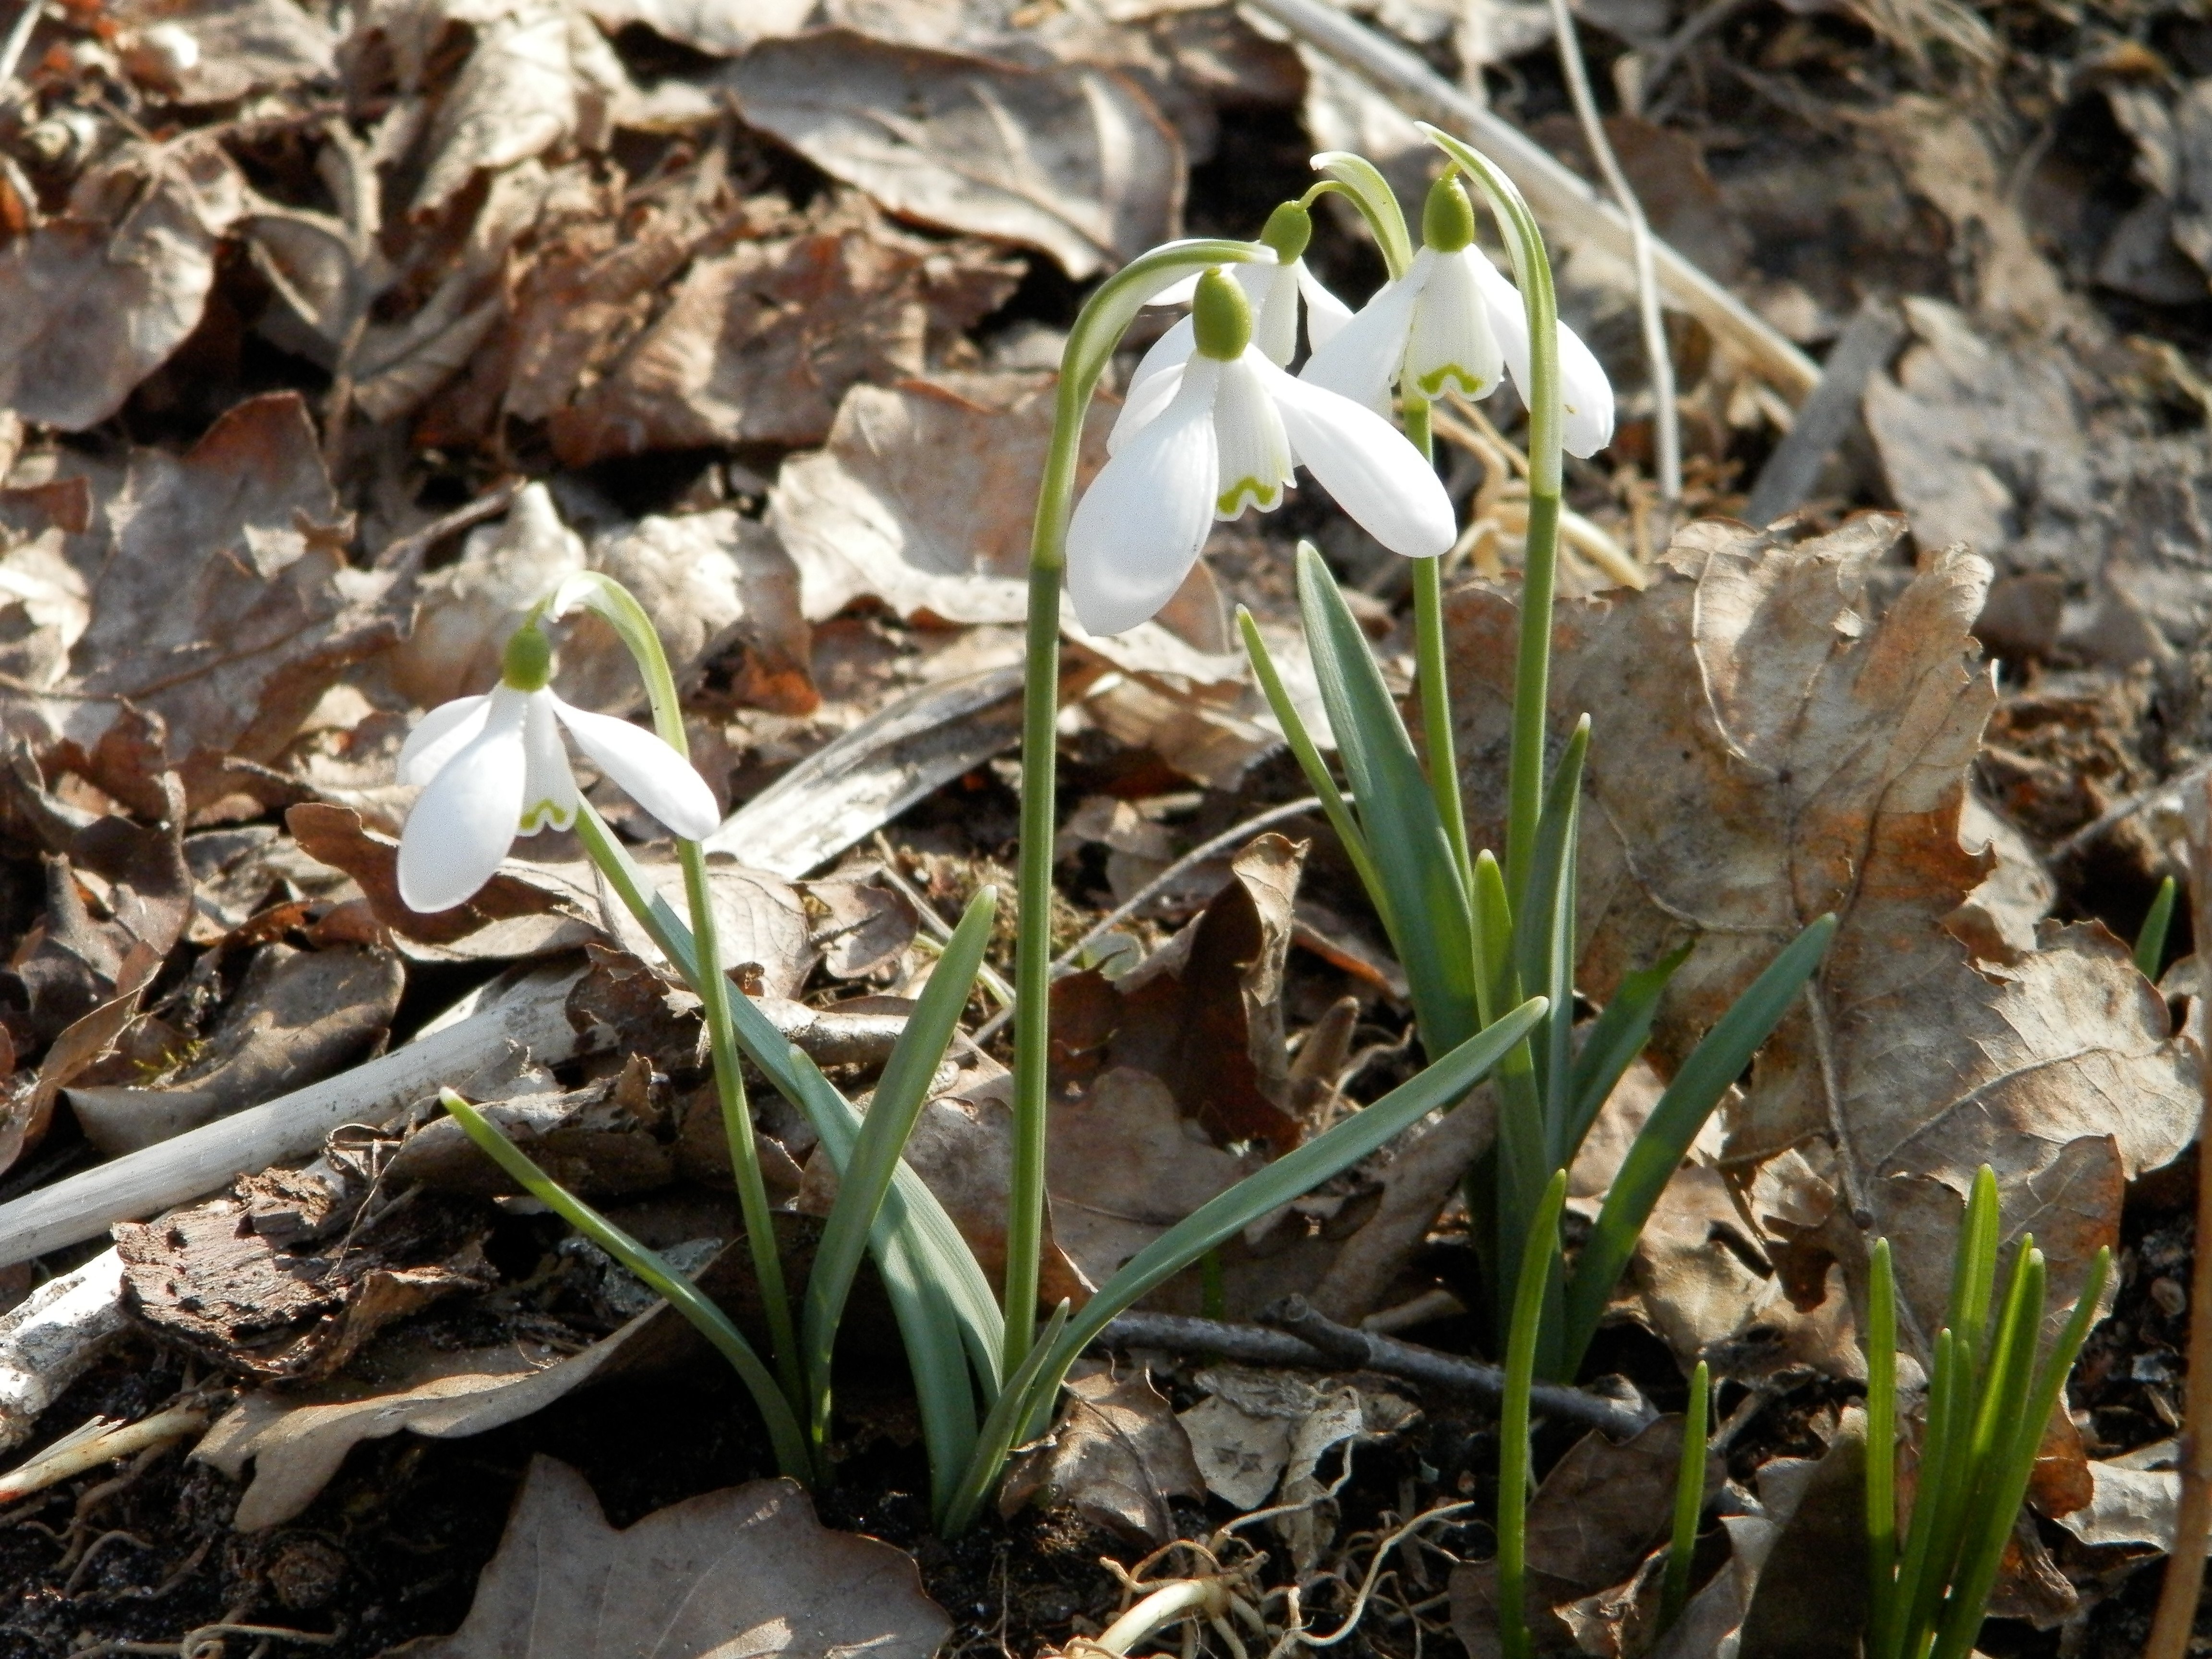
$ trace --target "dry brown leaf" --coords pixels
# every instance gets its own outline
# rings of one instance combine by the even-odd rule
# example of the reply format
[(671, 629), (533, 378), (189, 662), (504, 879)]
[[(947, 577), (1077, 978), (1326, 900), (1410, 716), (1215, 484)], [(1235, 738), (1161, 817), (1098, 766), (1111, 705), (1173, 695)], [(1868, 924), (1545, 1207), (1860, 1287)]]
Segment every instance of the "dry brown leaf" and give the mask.
[[(656, 1097), (651, 1065), (642, 1055), (631, 1054), (621, 1073), (577, 1090), (513, 1096), (481, 1104), (482, 1114), (566, 1191), (592, 1200), (666, 1188), (675, 1176), (676, 1151), (653, 1133), (668, 1117)], [(412, 1131), (384, 1167), (384, 1179), (393, 1183), (419, 1182), (440, 1190), (488, 1196), (520, 1193), (521, 1188), (483, 1154), (453, 1117), (441, 1115)]]
[[(656, 624), (678, 678), (689, 678), (711, 659), (730, 671), (729, 701), (786, 715), (809, 715), (821, 702), (811, 677), (811, 631), (801, 608), (801, 580), (793, 562), (774, 532), (731, 508), (672, 518), (650, 517), (593, 543), (589, 562), (631, 589)], [(636, 675), (625, 651), (608, 650), (594, 662), (613, 665), (621, 690), (578, 681), (564, 656), (564, 695), (587, 707), (609, 709), (636, 702)]]
[(1009, 1515), (1032, 1501), (1071, 1507), (1085, 1521), (1151, 1548), (1178, 1535), (1170, 1499), (1203, 1500), (1207, 1488), (1182, 1423), (1140, 1368), (1118, 1381), (1106, 1370), (1068, 1379), (1063, 1387), (1069, 1398), (1050, 1437), (1010, 1465), (999, 1492), (1001, 1512)]
[[(1664, 1540), (1682, 1449), (1683, 1418), (1673, 1414), (1656, 1419), (1627, 1442), (1615, 1443), (1595, 1431), (1580, 1439), (1549, 1472), (1528, 1506), (1526, 1621), (1540, 1650), (1576, 1651), (1569, 1625), (1559, 1615), (1580, 1600), (1628, 1579), (1654, 1546)], [(1498, 1653), (1497, 1564), (1486, 1561), (1455, 1566), (1450, 1577), (1451, 1623), (1474, 1659), (1494, 1659)], [(1712, 1456), (1706, 1469), (1707, 1495), (1718, 1488), (1726, 1474), (1722, 1460)]]
[[(921, 373), (932, 330), (962, 331), (1011, 294), (1017, 273), (976, 242), (933, 243), (892, 230), (851, 206), (839, 206), (799, 233), (741, 241), (726, 252), (694, 259), (662, 312), (599, 376), (550, 413), (549, 432), (559, 458), (570, 467), (647, 451), (755, 442), (806, 445), (823, 439), (846, 389), (861, 380), (887, 380)], [(550, 386), (534, 395), (550, 404)]]
[(358, 92), (368, 92), (363, 65), (387, 63), (405, 97), (435, 96), (435, 112), (418, 126), (422, 170), (410, 210), (415, 215), (435, 214), (482, 171), (505, 168), (570, 143), (593, 149), (608, 135), (611, 107), (631, 88), (619, 60), (586, 15), (561, 0), (380, 0), (362, 15), (348, 46)]
[(1281, 1152), (1297, 1145), (1303, 1127), (1289, 1110), (1291, 1094), (1280, 999), (1304, 846), (1271, 832), (1256, 837), (1231, 860), (1230, 878), (1194, 921), (1163, 948), (1115, 981), (1093, 969), (1059, 981), (1053, 992), (1054, 1065), (1060, 1087), (1068, 1091), (1106, 1066), (1134, 1067), (1164, 1082), (1182, 1111), (1221, 1143), (1264, 1139)]
[(533, 1459), (496, 1555), (484, 1571), (466, 1620), (455, 1636), (408, 1644), (409, 1659), (708, 1659), (741, 1654), (788, 1659), (834, 1659), (864, 1651), (875, 1659), (931, 1659), (951, 1631), (950, 1621), (924, 1593), (913, 1558), (887, 1543), (821, 1527), (803, 1490), (791, 1480), (765, 1480), (704, 1494), (653, 1513), (626, 1530), (610, 1528), (582, 1476), (542, 1455)]
[(740, 52), (758, 41), (799, 33), (816, 9), (816, 0), (750, 0), (738, 6), (723, 0), (588, 0), (585, 9), (603, 27), (611, 32), (629, 24), (641, 24), (665, 38), (710, 54), (730, 55)]
[(154, 1086), (74, 1086), (64, 1095), (89, 1141), (110, 1158), (141, 1148), (325, 1078), (362, 1058), (387, 1035), (405, 980), (399, 961), (387, 951), (347, 947), (306, 951), (273, 942), (259, 950), (210, 1039), (177, 1074)]
[(0, 719), (27, 737), (47, 769), (75, 771), (146, 817), (164, 811), (156, 775), (173, 766), (181, 773), (191, 808), (199, 811), (234, 792), (229, 762), (267, 763), (281, 753), (319, 700), (347, 668), (395, 640), (405, 611), (381, 578), (349, 569), (343, 554), (351, 524), (339, 510), (305, 405), (295, 393), (254, 397), (226, 412), (183, 456), (134, 449), (120, 466), (69, 453), (19, 461), (14, 477), (87, 485), (96, 512), (85, 532), (68, 538), (66, 553), (86, 592), (90, 620), (69, 652), (70, 671), (41, 695), (0, 689)]
[[(1053, 424), (1056, 375), (1044, 374), (950, 374), (890, 386), (857, 386), (844, 397), (823, 450), (787, 462), (770, 494), (771, 522), (799, 571), (803, 608), (811, 620), (826, 620), (858, 599), (877, 599), (909, 620), (956, 623), (1019, 622), (1024, 614), (1026, 568), (1034, 503)], [(1113, 410), (1100, 403), (1086, 420), (1078, 482), (1103, 465)], [(946, 489), (948, 475), (961, 478), (960, 489)]]
[(374, 1350), (377, 1369), (367, 1382), (325, 1383), (282, 1396), (259, 1390), (247, 1395), (209, 1431), (193, 1455), (239, 1481), (253, 1468), (233, 1522), (243, 1533), (287, 1522), (307, 1508), (357, 1443), (406, 1431), (432, 1437), (460, 1437), (489, 1431), (544, 1408), (586, 1382), (628, 1352), (659, 1311), (637, 1315), (617, 1331), (577, 1352), (526, 1336), (483, 1349), (459, 1349), (422, 1344)]
[[(330, 78), (335, 72), (336, 39), (323, 22), (290, 0), (140, 0), (113, 9), (119, 21), (143, 32), (155, 27), (164, 31), (157, 52), (125, 50), (125, 64), (179, 103), (198, 106), (229, 102), (258, 93)], [(179, 49), (179, 33), (191, 43), (188, 50)]]
[(246, 205), (242, 179), (222, 148), (204, 135), (190, 135), (167, 145), (132, 143), (78, 180), (69, 211), (0, 249), (0, 404), (26, 419), (76, 431), (94, 426), (116, 412), (137, 386), (171, 356), (198, 324), (215, 278), (217, 244)]
[[(1726, 522), (1699, 523), (1680, 533), (1647, 591), (1562, 605), (1553, 683), (1554, 720), (1594, 717), (1583, 836), (1578, 982), (1602, 999), (1630, 971), (1693, 938), (1699, 948), (1674, 979), (1655, 1028), (1654, 1060), (1670, 1068), (1788, 939), (1820, 913), (1838, 911), (1842, 926), (1815, 983), (1763, 1053), (1743, 1099), (1726, 1109), (1729, 1167), (1746, 1183), (1760, 1164), (1798, 1150), (1821, 1194), (1799, 1224), (1856, 1275), (1872, 1236), (1891, 1236), (1901, 1262), (1948, 1261), (1955, 1219), (1944, 1216), (1984, 1161), (1997, 1168), (2009, 1235), (2036, 1209), (2066, 1224), (2045, 1238), (2058, 1298), (2072, 1295), (2093, 1245), (2115, 1236), (2118, 1181), (2169, 1161), (2191, 1138), (2198, 1110), (2196, 1053), (2170, 1036), (2166, 1006), (2117, 939), (2095, 925), (2045, 932), (2040, 949), (2009, 964), (1979, 963), (1944, 926), (1990, 864), (1960, 844), (1966, 776), (1994, 695), (1969, 636), (1990, 568), (1960, 549), (1934, 556), (1875, 623), (1864, 586), (1902, 533), (1899, 520), (1874, 515), (1796, 547)], [(1470, 586), (1451, 598), (1453, 649), (1471, 803), (1501, 804), (1515, 607), (1505, 593)], [(1942, 1308), (1913, 1285), (1905, 1300), (1927, 1332)], [(2109, 1137), (2111, 1171), (2094, 1179), (2085, 1160)], [(1476, 839), (1495, 844), (1499, 826), (1479, 823)]]
[(1982, 332), (1959, 310), (1917, 295), (1903, 302), (1914, 337), (1893, 373), (1869, 380), (1863, 405), (1887, 481), (1923, 549), (1962, 538), (2009, 574), (2051, 573), (2087, 592), (2094, 603), (2073, 606), (2061, 640), (2078, 654), (2120, 665), (2191, 647), (2212, 619), (2212, 605), (2196, 573), (2212, 554), (2212, 462), (2198, 432), (2165, 433), (2154, 416), (2113, 395), (2114, 364), (2067, 339), (2002, 339)]
[(747, 122), (782, 139), (824, 171), (866, 191), (894, 215), (1042, 249), (1078, 281), (1121, 264), (1178, 233), (1186, 166), (1175, 131), (1133, 83), (1107, 70), (1080, 65), (1036, 68), (892, 44), (842, 28), (759, 44), (721, 73)]

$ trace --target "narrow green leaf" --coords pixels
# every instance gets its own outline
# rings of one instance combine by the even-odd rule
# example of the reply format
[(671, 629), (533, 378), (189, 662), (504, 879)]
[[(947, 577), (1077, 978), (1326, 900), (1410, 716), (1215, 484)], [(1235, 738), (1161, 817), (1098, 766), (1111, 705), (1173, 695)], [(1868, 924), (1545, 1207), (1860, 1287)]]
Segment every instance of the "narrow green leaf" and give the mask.
[(1967, 1362), (1977, 1369), (1984, 1362), (1990, 1332), (1990, 1303), (1995, 1282), (2000, 1227), (1998, 1190), (1993, 1168), (1982, 1164), (1971, 1187), (1955, 1251), (1953, 1285), (1945, 1324), (1959, 1334)]
[(1814, 921), (1767, 966), (1686, 1057), (1628, 1151), (1574, 1273), (1566, 1294), (1565, 1364), (1577, 1364), (1597, 1327), (1654, 1205), (1710, 1115), (1816, 969), (1836, 930), (1836, 919), (1829, 915)]
[(1501, 1408), (1497, 1554), (1500, 1644), (1506, 1659), (1528, 1659), (1532, 1644), (1524, 1617), (1527, 1512), (1530, 1484), (1530, 1398), (1549, 1281), (1555, 1273), (1561, 1253), (1558, 1230), (1568, 1181), (1564, 1169), (1551, 1177), (1536, 1207), (1528, 1232), (1521, 1242), (1521, 1259), (1511, 1314)]
[[(1405, 1084), (1204, 1204), (1128, 1260), (1057, 1334), (1042, 1340), (1001, 1389), (979, 1440), (969, 1478), (962, 1484), (951, 1511), (963, 1526), (996, 1475), (996, 1464), (982, 1469), (1054, 1393), (1070, 1364), (1114, 1317), (1243, 1228), (1352, 1165), (1428, 1115), (1455, 1103), (1537, 1024), (1547, 1005), (1534, 998), (1433, 1062)], [(1026, 1388), (1030, 1400), (1016, 1398)]]
[(1710, 1434), (1710, 1370), (1707, 1362), (1700, 1360), (1693, 1370), (1686, 1406), (1658, 1631), (1662, 1634), (1677, 1620), (1687, 1599), (1699, 1517), (1702, 1514)]
[[(2007, 1297), (2007, 1329), (1996, 1345), (2004, 1358), (1992, 1370), (1984, 1406), (1997, 1432), (1986, 1449), (1987, 1465), (1978, 1480), (1961, 1559), (1954, 1575), (1932, 1659), (1967, 1659), (1983, 1621), (1991, 1588), (2026, 1492), (2037, 1447), (2056, 1400), (2056, 1389), (2045, 1403), (2043, 1413), (2031, 1422), (2032, 1401), (2037, 1398), (2035, 1348), (2045, 1302), (2046, 1263), (2042, 1253), (2024, 1243), (2015, 1257), (2013, 1294)], [(2064, 1370), (2056, 1370), (2057, 1386), (2063, 1387)]]
[(1652, 967), (1625, 975), (1612, 998), (1589, 1029), (1572, 1064), (1566, 1148), (1569, 1161), (1577, 1153), (1602, 1104), (1647, 1042), (1660, 999), (1676, 970), (1691, 957), (1695, 943), (1683, 945)]
[(1387, 908), (1389, 895), (1376, 871), (1365, 837), (1306, 727), (1249, 611), (1240, 605), (1237, 614), (1239, 629), (1257, 678), (1290, 747), (1309, 783), (1394, 941), (1398, 928)]
[(2134, 950), (2134, 959), (2141, 973), (2156, 983), (2164, 961), (2166, 942), (2177, 896), (2177, 883), (2172, 876), (2164, 878), (2141, 928)]
[(1932, 1348), (1923, 1436), (1910, 1516), (1886, 1643), (1869, 1647), (1867, 1659), (1918, 1659), (1924, 1648), (1929, 1611), (1940, 1597), (1952, 1556), (1947, 1539), (1941, 1564), (1937, 1565), (1941, 1498), (1962, 1485), (1963, 1401), (1966, 1396), (1964, 1346), (1948, 1326), (1937, 1333)]
[(940, 1510), (940, 1529), (948, 1539), (964, 1532), (996, 1483), (1018, 1437), (1055, 1395), (1069, 1362), (1054, 1364), (1070, 1319), (1070, 1305), (1065, 1299), (1056, 1306), (1030, 1352), (1010, 1374), (983, 1422), (964, 1475)]
[(1889, 1241), (1877, 1240), (1871, 1253), (1866, 1346), (1868, 1371), (1864, 1504), (1870, 1579), (1869, 1652), (1886, 1652), (1893, 1625), (1898, 1561), (1895, 1519), (1896, 1363), (1897, 1324), (1894, 1275)]
[[(1490, 1272), (1498, 1286), (1517, 1283), (1521, 1249), (1554, 1165), (1547, 1157), (1543, 1103), (1530, 1051), (1525, 1047), (1510, 1052), (1499, 1062), (1492, 1088), (1498, 1103), (1494, 1169), (1496, 1195), (1492, 1218), (1495, 1258)], [(1522, 987), (1511, 950), (1516, 922), (1507, 898), (1504, 877), (1495, 857), (1486, 848), (1474, 860), (1476, 935), (1486, 949), (1476, 975), (1483, 1016), (1518, 1005)], [(1558, 1322), (1552, 1321), (1540, 1366), (1546, 1376), (1553, 1375), (1557, 1356)], [(1499, 1341), (1504, 1340), (1512, 1310), (1502, 1299), (1495, 1310)]]
[[(988, 1399), (995, 1399), (1001, 1374), (1004, 1327), (996, 1298), (971, 1251), (927, 1185), (902, 1163), (871, 1238), (878, 1243), (903, 1238), (913, 1255), (915, 1282), (934, 1286), (939, 1305), (953, 1311)], [(739, 1047), (779, 1091), (806, 1115), (840, 1171), (859, 1131), (860, 1114), (807, 1056), (787, 1042), (747, 997), (732, 1000), (731, 1014)], [(609, 878), (655, 944), (688, 980), (696, 971), (696, 953), (689, 927), (639, 870), (625, 848), (609, 837)], [(927, 1309), (895, 1304), (902, 1330), (936, 1316)]]
[(1582, 774), (1589, 743), (1589, 720), (1586, 714), (1577, 723), (1563, 750), (1557, 769), (1548, 781), (1527, 882), (1522, 891), (1512, 896), (1515, 959), (1520, 984), (1549, 996), (1553, 1007), (1544, 1030), (1532, 1044), (1539, 1092), (1543, 1101), (1546, 1169), (1564, 1168), (1571, 1156), (1565, 1141), (1570, 1117), (1569, 1054), (1573, 1018), (1572, 983), (1575, 939), (1574, 896)]
[[(841, 1175), (839, 1189), (817, 1249), (805, 1299), (803, 1347), (811, 1413), (809, 1429), (817, 1449), (826, 1443), (831, 1404), (831, 1362), (837, 1328), (871, 1235), (933, 1078), (973, 989), (997, 911), (997, 890), (987, 886), (972, 900), (941, 955), (882, 1072), (872, 1103)], [(963, 1373), (960, 1390), (964, 1407), (969, 1392)]]
[(1297, 577), (1307, 641), (1322, 701), (1348, 777), (1384, 899), (1377, 907), (1397, 926), (1392, 939), (1407, 975), (1425, 1049), (1433, 1059), (1473, 1034), (1475, 1012), (1471, 908), (1449, 842), (1408, 733), (1365, 638), (1321, 556), (1310, 544), (1300, 544)]
[(746, 1385), (764, 1419), (782, 1473), (807, 1484), (814, 1474), (806, 1438), (777, 1380), (726, 1314), (662, 1258), (556, 1182), (459, 1095), (448, 1088), (441, 1092), (441, 1103), (476, 1145), (526, 1189), (672, 1304), (723, 1354)]

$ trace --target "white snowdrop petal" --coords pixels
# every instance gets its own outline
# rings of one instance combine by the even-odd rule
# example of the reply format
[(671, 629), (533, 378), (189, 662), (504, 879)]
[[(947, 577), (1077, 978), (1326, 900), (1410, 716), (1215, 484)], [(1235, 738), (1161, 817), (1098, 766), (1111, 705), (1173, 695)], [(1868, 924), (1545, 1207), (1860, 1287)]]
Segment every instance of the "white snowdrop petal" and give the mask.
[(1249, 267), (1262, 279), (1256, 296), (1251, 291), (1255, 283), (1243, 278), (1246, 267), (1239, 267), (1237, 273), (1253, 307), (1253, 343), (1278, 367), (1287, 367), (1297, 349), (1299, 303), (1298, 261), (1287, 265)]
[(1558, 327), (1563, 411), (1562, 443), (1566, 452), (1579, 458), (1588, 459), (1611, 443), (1615, 419), (1613, 394), (1608, 379), (1593, 352), (1571, 328), (1563, 322)]
[(1091, 634), (1121, 633), (1152, 617), (1172, 596), (1196, 560), (1212, 526), (1218, 469), (1212, 410), (1222, 364), (1200, 356), (1188, 364), (1170, 406), (1102, 467), (1074, 510), (1066, 537), (1068, 592), (1080, 623)]
[(1406, 383), (1424, 396), (1433, 399), (1455, 386), (1466, 397), (1480, 398), (1496, 388), (1504, 363), (1474, 265), (1489, 266), (1487, 259), (1470, 246), (1454, 253), (1437, 255), (1430, 281), (1413, 314), (1405, 360)]
[(489, 693), (453, 700), (430, 711), (410, 734), (397, 760), (397, 782), (410, 786), (425, 784), (482, 730), (490, 700)]
[(446, 910), (467, 901), (491, 878), (514, 839), (527, 768), (522, 732), (526, 713), (526, 695), (504, 687), (490, 695), (483, 728), (436, 774), (418, 799), (403, 830), (396, 869), (401, 896), (410, 908), (425, 914)]
[(1451, 502), (1431, 463), (1389, 422), (1352, 400), (1275, 371), (1263, 370), (1297, 462), (1306, 466), (1346, 512), (1385, 546), (1408, 557), (1436, 556), (1448, 550), (1456, 538), (1457, 525)]
[(1280, 415), (1256, 364), (1271, 362), (1255, 341), (1238, 360), (1224, 365), (1213, 404), (1212, 422), (1218, 456), (1214, 514), (1224, 520), (1239, 517), (1249, 504), (1267, 512), (1281, 503), (1283, 487), (1291, 483), (1295, 465)]
[(1384, 287), (1336, 331), (1326, 344), (1318, 346), (1299, 377), (1307, 383), (1339, 394), (1374, 410), (1384, 408), (1402, 363), (1413, 313), (1435, 263), (1434, 251), (1425, 248), (1417, 254), (1406, 276)]
[(1193, 301), (1201, 271), (1195, 273), (1175, 282), (1157, 292), (1144, 302), (1146, 306), (1188, 305)]
[(555, 711), (556, 699), (548, 690), (530, 694), (523, 734), (526, 770), (519, 833), (531, 836), (549, 826), (566, 830), (574, 823), (579, 794)]
[(1109, 454), (1117, 453), (1121, 445), (1158, 416), (1172, 398), (1182, 369), (1195, 349), (1194, 324), (1186, 316), (1164, 334), (1141, 359), (1123, 394), (1123, 405), (1108, 437)]
[(1340, 299), (1325, 287), (1300, 260), (1292, 264), (1305, 306), (1306, 326), (1310, 343), (1316, 351), (1324, 349), (1354, 314)]
[(626, 720), (580, 709), (554, 697), (551, 707), (586, 756), (641, 806), (680, 837), (701, 841), (719, 827), (720, 817), (712, 791), (696, 770), (655, 733)]
[[(1563, 448), (1577, 458), (1589, 458), (1611, 441), (1615, 416), (1613, 389), (1600, 363), (1580, 337), (1562, 321), (1558, 331), (1561, 385)], [(1485, 258), (1472, 268), (1515, 386), (1525, 392), (1529, 371), (1528, 335), (1525, 308), (1518, 289)]]

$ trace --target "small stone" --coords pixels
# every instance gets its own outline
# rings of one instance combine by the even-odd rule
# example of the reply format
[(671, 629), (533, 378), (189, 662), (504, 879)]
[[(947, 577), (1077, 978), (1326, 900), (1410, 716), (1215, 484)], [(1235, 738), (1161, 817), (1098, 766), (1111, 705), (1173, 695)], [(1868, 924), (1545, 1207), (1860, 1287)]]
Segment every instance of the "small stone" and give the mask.
[(2147, 1289), (2150, 1298), (2168, 1320), (2179, 1319), (2185, 1314), (2188, 1304), (2187, 1292), (2181, 1284), (2171, 1277), (2161, 1276), (2153, 1279)]

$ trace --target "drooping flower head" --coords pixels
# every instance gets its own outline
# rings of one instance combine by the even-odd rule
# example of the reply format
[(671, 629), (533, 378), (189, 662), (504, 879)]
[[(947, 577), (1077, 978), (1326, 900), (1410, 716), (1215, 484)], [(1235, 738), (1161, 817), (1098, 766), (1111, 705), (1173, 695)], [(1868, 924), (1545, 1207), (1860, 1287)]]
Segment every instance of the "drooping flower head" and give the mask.
[(1396, 429), (1370, 409), (1286, 374), (1255, 341), (1252, 307), (1238, 283), (1216, 269), (1201, 274), (1193, 295), (1192, 349), (1182, 360), (1160, 368), (1131, 399), (1109, 440), (1110, 457), (1074, 510), (1066, 538), (1069, 593), (1084, 628), (1100, 634), (1125, 631), (1158, 613), (1188, 575), (1216, 518), (1233, 520), (1249, 505), (1267, 512), (1279, 504), (1298, 465), (1304, 465), (1351, 516), (1386, 546), (1409, 557), (1440, 556), (1456, 537), (1455, 514), (1431, 465)]
[(423, 787), (402, 833), (397, 870), (402, 898), (412, 909), (433, 913), (465, 902), (489, 881), (517, 836), (574, 824), (580, 797), (562, 736), (562, 727), (600, 770), (674, 833), (696, 841), (712, 832), (720, 819), (712, 792), (695, 769), (655, 734), (627, 721), (574, 708), (550, 691), (551, 648), (534, 620), (511, 635), (503, 653), (501, 684), (491, 692), (448, 702), (428, 714), (404, 745), (398, 763), (398, 782)]
[[(1275, 254), (1275, 264), (1255, 261), (1228, 267), (1228, 273), (1243, 290), (1253, 313), (1252, 333), (1255, 344), (1278, 368), (1288, 368), (1296, 351), (1302, 309), (1310, 344), (1317, 351), (1352, 318), (1352, 311), (1313, 276), (1302, 258), (1313, 234), (1310, 213), (1301, 203), (1291, 201), (1281, 204), (1273, 211), (1258, 240)], [(1143, 424), (1158, 407), (1146, 401), (1145, 388), (1163, 372), (1187, 362), (1194, 349), (1194, 319), (1186, 316), (1165, 331), (1141, 359), (1127, 388), (1121, 423)], [(1200, 278), (1195, 276), (1160, 291), (1150, 302), (1155, 305), (1192, 303)]]
[[(1372, 407), (1385, 407), (1394, 384), (1406, 395), (1433, 399), (1452, 389), (1470, 398), (1485, 398), (1498, 386), (1504, 368), (1525, 393), (1530, 371), (1528, 322), (1520, 293), (1474, 243), (1475, 222), (1472, 204), (1455, 176), (1448, 172), (1431, 186), (1423, 212), (1423, 245), (1404, 275), (1379, 290), (1326, 344), (1319, 344), (1302, 378)], [(1564, 448), (1585, 459), (1611, 441), (1614, 412), (1610, 383), (1586, 344), (1563, 322), (1558, 325)]]

